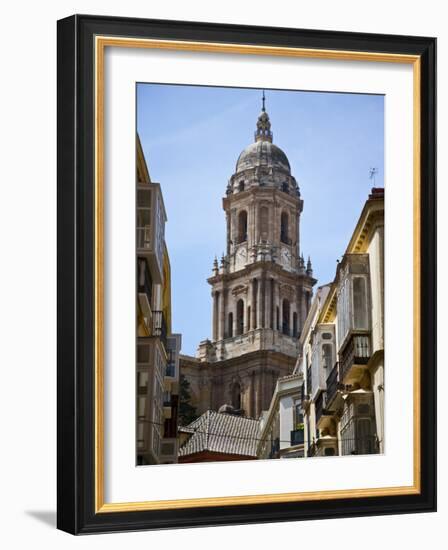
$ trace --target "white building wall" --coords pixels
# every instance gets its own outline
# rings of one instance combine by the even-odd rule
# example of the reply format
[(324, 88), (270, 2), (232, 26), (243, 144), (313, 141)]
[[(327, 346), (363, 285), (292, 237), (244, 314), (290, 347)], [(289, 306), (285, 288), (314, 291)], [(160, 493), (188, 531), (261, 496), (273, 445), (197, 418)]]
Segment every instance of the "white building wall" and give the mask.
[(384, 228), (379, 226), (375, 231), (368, 248), (370, 268), (371, 293), (372, 337), (372, 344), (373, 352), (380, 349), (384, 349), (383, 315), (384, 273), (383, 259), (384, 245)]
[(376, 427), (376, 431), (379, 443), (379, 453), (385, 453), (384, 442), (384, 365), (382, 360), (372, 372), (372, 385), (374, 400)]
[(294, 400), (293, 396), (285, 396), (280, 399), (279, 407), (280, 415), (280, 449), (288, 448), (290, 445), (291, 432), (294, 428)]

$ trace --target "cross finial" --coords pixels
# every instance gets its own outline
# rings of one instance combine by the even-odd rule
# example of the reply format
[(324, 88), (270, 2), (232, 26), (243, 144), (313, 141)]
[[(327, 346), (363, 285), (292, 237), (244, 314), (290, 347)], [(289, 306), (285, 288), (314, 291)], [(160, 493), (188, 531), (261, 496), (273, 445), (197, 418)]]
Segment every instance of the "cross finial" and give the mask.
[(262, 96), (262, 111), (265, 112), (265, 92), (263, 89)]

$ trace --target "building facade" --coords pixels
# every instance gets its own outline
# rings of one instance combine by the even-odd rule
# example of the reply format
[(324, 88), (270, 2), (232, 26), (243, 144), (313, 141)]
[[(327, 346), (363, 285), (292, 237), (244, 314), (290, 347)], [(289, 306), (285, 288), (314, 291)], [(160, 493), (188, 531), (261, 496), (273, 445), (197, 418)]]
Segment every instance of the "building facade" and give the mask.
[(177, 462), (178, 447), (177, 430), (177, 419), (179, 384), (179, 356), (181, 345), (181, 335), (171, 333), (171, 281), (169, 257), (164, 237), (165, 225), (167, 219), (160, 184), (151, 181), (139, 139), (137, 135), (137, 166), (136, 189), (137, 195), (136, 226), (136, 330), (137, 334), (136, 359), (136, 435), (137, 447), (136, 452), (138, 464), (152, 464)]
[(257, 458), (262, 459), (285, 458), (300, 458), (304, 456), (304, 421), (301, 403), (301, 390), (303, 383), (302, 374), (296, 373), (291, 375), (280, 378), (277, 382), (269, 410), (263, 412), (260, 418), (260, 435), (257, 447)]
[(301, 350), (295, 372), (302, 373), (304, 381), (302, 399), (305, 433), (305, 456), (323, 456), (384, 453), (384, 189), (373, 189), (365, 205), (342, 260), (338, 264), (335, 279), (322, 296), (318, 293), (300, 343)]
[(292, 373), (298, 352), (298, 340), (311, 304), (314, 279), (310, 260), (305, 262), (300, 246), (300, 219), (304, 202), (285, 153), (273, 143), (270, 120), (263, 99), (263, 107), (256, 124), (255, 139), (239, 156), (234, 173), (229, 180), (223, 203), (226, 219), (226, 251), (219, 262), (215, 258), (212, 275), (208, 280), (211, 286), (213, 306), (211, 339), (200, 343), (196, 357), (181, 357), (181, 371), (190, 383), (193, 404), (200, 415), (209, 409), (217, 411), (223, 404), (229, 404), (246, 416), (256, 418), (269, 406), (278, 378)]
[(260, 441), (257, 448), (257, 458), (285, 458), (295, 456), (325, 456), (384, 453), (384, 189), (374, 189), (367, 200), (344, 255), (338, 265), (334, 281), (317, 289), (298, 342), (299, 352), (293, 375), (279, 378), (269, 409), (263, 412), (260, 421)]

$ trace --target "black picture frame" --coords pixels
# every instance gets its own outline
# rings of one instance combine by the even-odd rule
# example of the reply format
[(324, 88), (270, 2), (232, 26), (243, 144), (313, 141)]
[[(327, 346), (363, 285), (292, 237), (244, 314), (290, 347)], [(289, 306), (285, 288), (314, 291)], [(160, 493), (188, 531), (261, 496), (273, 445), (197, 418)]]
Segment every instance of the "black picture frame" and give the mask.
[[(424, 512), (436, 511), (436, 38), (201, 23), (77, 15), (58, 21), (58, 88), (57, 92), (58, 138), (58, 384), (57, 414), (58, 418), (57, 527), (72, 534), (253, 523)], [(421, 467), (420, 494), (260, 504), (95, 513), (95, 474), (94, 307), (94, 241), (95, 219), (94, 166), (95, 162), (94, 123), (94, 40), (96, 35), (195, 41), (364, 52), (378, 52), (419, 56), (421, 61), (421, 176), (420, 181), (421, 215), (421, 347), (421, 430), (420, 447)]]

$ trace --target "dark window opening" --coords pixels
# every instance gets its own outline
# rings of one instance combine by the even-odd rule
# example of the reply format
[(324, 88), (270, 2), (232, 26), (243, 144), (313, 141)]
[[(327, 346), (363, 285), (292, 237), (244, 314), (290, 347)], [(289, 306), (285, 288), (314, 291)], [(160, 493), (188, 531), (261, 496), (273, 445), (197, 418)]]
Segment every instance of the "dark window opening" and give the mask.
[(247, 212), (245, 211), (241, 211), (238, 217), (238, 243), (246, 242), (247, 238)]
[(242, 299), (239, 299), (237, 303), (236, 313), (237, 317), (236, 332), (237, 336), (243, 334), (244, 330), (244, 303)]
[(232, 389), (232, 406), (237, 410), (241, 409), (241, 388), (239, 383), (234, 383)]
[(282, 326), (282, 330), (283, 334), (288, 335), (290, 335), (290, 304), (288, 300), (284, 298), (283, 303)]
[(233, 314), (231, 311), (228, 315), (228, 336), (229, 338), (233, 336)]
[(282, 242), (289, 245), (291, 244), (291, 240), (289, 237), (289, 217), (287, 213), (283, 212), (281, 215), (281, 219), (280, 238), (281, 242)]

